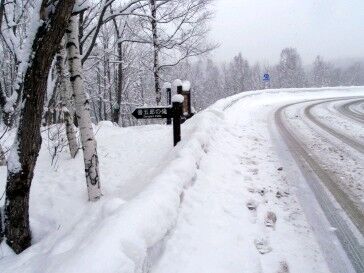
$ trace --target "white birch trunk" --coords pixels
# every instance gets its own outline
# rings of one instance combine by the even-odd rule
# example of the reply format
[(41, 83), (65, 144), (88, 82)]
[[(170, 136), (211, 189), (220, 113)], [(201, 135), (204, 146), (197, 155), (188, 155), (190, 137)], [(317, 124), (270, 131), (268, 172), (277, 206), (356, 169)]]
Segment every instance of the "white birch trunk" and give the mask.
[(73, 121), (73, 113), (69, 110), (72, 108), (70, 101), (72, 93), (70, 89), (72, 88), (69, 83), (69, 79), (66, 75), (65, 63), (66, 55), (66, 51), (64, 47), (64, 43), (62, 41), (62, 45), (59, 53), (57, 57), (57, 65), (58, 73), (60, 78), (61, 96), (62, 111), (64, 116), (64, 120), (66, 128), (66, 134), (68, 142), (70, 153), (72, 158), (76, 158), (75, 157), (79, 149), (78, 141), (77, 139), (76, 130)]
[(80, 52), (79, 41), (79, 21), (77, 16), (72, 16), (67, 30), (67, 42), (66, 49), (67, 47), (70, 75), (70, 79), (75, 99), (76, 113), (78, 121), (81, 140), (84, 158), (86, 181), (88, 190), (89, 200), (94, 201), (98, 200), (102, 195), (100, 186), (99, 165), (97, 150), (97, 145), (93, 131), (90, 113), (90, 101), (84, 89), (83, 75)]
[(154, 80), (156, 97), (156, 101), (157, 105), (159, 105), (161, 101), (160, 80), (160, 75), (159, 56), (159, 52), (160, 48), (158, 39), (157, 20), (156, 15), (157, 17), (157, 11), (156, 0), (150, 0), (152, 18), (151, 19), (152, 36), (153, 44), (153, 56), (154, 54), (153, 63), (153, 68)]
[(6, 161), (5, 153), (4, 152), (1, 143), (0, 145), (0, 166), (5, 166), (7, 162)]

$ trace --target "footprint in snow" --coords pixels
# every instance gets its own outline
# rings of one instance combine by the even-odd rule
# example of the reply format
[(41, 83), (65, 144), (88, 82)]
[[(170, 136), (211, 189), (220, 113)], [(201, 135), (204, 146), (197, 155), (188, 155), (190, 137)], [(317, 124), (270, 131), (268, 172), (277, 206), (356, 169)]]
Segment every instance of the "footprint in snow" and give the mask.
[(269, 244), (269, 241), (267, 239), (263, 238), (258, 238), (260, 239), (255, 239), (254, 242), (255, 246), (259, 252), (259, 253), (263, 255), (272, 251), (272, 249)]
[(264, 219), (265, 226), (269, 227), (273, 227), (271, 228), (275, 229), (275, 225), (277, 221), (277, 217), (275, 213), (270, 211), (268, 212), (267, 213), (265, 217), (265, 221)]
[(285, 191), (281, 192), (282, 191), (277, 191), (276, 194), (276, 198), (280, 199), (280, 198), (289, 196), (289, 192)]
[(257, 211), (258, 203), (256, 201), (252, 200), (251, 200), (246, 203), (246, 205), (247, 207), (251, 213), (252, 214), (251, 223), (254, 224), (257, 222)]
[(253, 175), (257, 175), (259, 173), (259, 169), (253, 168), (255, 169), (249, 169), (249, 173), (250, 171)]
[(262, 196), (264, 196), (267, 191), (265, 188), (263, 188), (259, 190), (258, 189), (258, 193)]
[(289, 273), (290, 271), (289, 272), (289, 267), (286, 261), (282, 261), (280, 264), (280, 267), (278, 271), (276, 272), (279, 273)]
[(258, 206), (257, 202), (253, 200), (251, 200), (246, 203), (247, 208), (251, 211), (256, 211)]

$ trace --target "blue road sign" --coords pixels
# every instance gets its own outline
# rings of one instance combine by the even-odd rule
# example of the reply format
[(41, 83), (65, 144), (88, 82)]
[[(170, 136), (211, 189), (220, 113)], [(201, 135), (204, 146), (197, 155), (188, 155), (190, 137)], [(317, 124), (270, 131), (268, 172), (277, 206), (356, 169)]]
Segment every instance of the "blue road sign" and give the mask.
[(265, 75), (264, 73), (263, 80), (264, 81), (270, 81), (270, 75), (266, 73)]

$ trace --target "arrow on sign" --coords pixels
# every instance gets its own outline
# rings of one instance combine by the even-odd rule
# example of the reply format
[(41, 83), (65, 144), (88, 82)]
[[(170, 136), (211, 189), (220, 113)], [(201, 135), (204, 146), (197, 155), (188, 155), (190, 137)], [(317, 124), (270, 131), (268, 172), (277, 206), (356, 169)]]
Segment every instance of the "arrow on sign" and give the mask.
[(133, 111), (132, 115), (137, 119), (146, 119), (165, 118), (171, 118), (172, 116), (172, 108), (170, 107), (155, 107), (153, 108), (138, 108)]

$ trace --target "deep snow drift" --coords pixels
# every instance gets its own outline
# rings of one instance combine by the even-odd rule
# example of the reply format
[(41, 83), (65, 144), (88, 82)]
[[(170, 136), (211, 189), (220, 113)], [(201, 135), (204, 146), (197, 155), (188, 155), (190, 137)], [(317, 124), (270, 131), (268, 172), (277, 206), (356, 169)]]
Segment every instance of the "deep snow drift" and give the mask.
[[(284, 161), (278, 153), (269, 131), (271, 111), (278, 105), (292, 101), (315, 98), (363, 95), (363, 88), (341, 88), (321, 90), (275, 90), (243, 93), (220, 101), (192, 118), (182, 127), (182, 142), (173, 149), (172, 128), (162, 125), (155, 125), (127, 128), (118, 128), (104, 122), (95, 128), (100, 157), (101, 182), (104, 196), (98, 203), (88, 203), (81, 154), (74, 160), (70, 159), (66, 150), (62, 152), (56, 169), (50, 165), (51, 160), (45, 140), (42, 147), (31, 192), (30, 217), (33, 235), (33, 246), (18, 256), (14, 255), (3, 242), (0, 252), (0, 272), (49, 273), (76, 273), (164, 272), (168, 273), (227, 272), (329, 272), (329, 267), (299, 201), (297, 186), (287, 175)], [(1, 167), (0, 196), (5, 186), (6, 168)], [(333, 232), (327, 227), (327, 233)]]

